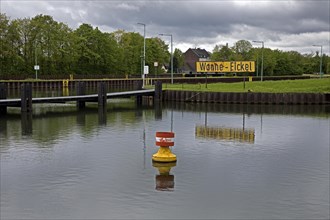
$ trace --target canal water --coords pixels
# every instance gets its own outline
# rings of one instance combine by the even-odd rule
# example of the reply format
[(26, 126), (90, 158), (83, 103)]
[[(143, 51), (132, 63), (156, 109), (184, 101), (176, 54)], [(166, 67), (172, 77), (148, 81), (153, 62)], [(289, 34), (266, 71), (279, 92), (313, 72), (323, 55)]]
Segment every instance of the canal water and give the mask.
[[(330, 119), (329, 106), (301, 106), (193, 104), (171, 103), (154, 107), (148, 104), (136, 109), (134, 100), (119, 99), (110, 101), (106, 110), (98, 110), (97, 105), (88, 104), (85, 110), (77, 111), (74, 104), (57, 104), (35, 105), (33, 115), (21, 115), (18, 109), (8, 109), (8, 116), (0, 116), (1, 201), (0, 219), (325, 219), (329, 218), (329, 139)], [(179, 160), (174, 164), (152, 164), (152, 156), (158, 149), (155, 144), (155, 132), (160, 131), (175, 131), (175, 146), (171, 148)]]

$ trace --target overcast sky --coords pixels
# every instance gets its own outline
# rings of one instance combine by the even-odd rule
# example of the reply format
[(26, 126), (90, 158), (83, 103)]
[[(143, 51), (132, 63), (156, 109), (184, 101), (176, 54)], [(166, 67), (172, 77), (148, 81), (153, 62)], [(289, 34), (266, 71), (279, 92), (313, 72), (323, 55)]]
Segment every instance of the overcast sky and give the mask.
[[(310, 53), (321, 50), (319, 47), (313, 47), (314, 44), (323, 45), (323, 53), (330, 54), (329, 48), (330, 36), (330, 0), (297, 0), (293, 1), (283, 0), (273, 0), (265, 1), (255, 0), (249, 1), (239, 0), (235, 1), (215, 0), (178, 0), (174, 1), (164, 0), (127, 1), (99, 0), (90, 1), (82, 0), (0, 0), (1, 8), (1, 13), (4, 13), (12, 19), (28, 17), (33, 17), (39, 14), (51, 15), (56, 21), (65, 23), (74, 29), (83, 23), (88, 23), (101, 30), (110, 32), (120, 29), (128, 31), (138, 32), (143, 36), (143, 26), (137, 24), (138, 22), (146, 24), (146, 37), (157, 37), (159, 33), (172, 34), (174, 48), (179, 48), (184, 52), (191, 47), (199, 47), (212, 51), (216, 44), (223, 45), (227, 43), (231, 46), (238, 40), (263, 40), (266, 47), (286, 51), (293, 50), (303, 53)], [(166, 43), (170, 43), (170, 37), (161, 36)], [(260, 48), (261, 44), (252, 43), (256, 47)]]

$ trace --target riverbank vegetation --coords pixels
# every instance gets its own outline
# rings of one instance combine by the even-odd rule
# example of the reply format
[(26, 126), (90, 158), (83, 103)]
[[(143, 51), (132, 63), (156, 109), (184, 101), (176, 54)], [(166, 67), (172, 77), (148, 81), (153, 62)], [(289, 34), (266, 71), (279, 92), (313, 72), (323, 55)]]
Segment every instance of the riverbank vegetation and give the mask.
[(167, 90), (174, 90), (197, 91), (220, 92), (251, 92), (274, 93), (330, 93), (330, 78), (320, 78), (318, 79), (296, 80), (270, 81), (265, 81), (261, 82), (259, 81), (231, 83), (223, 83), (201, 84), (163, 84), (163, 88)]
[[(17, 79), (34, 78), (34, 67), (37, 63), (40, 68), (38, 74), (39, 78), (52, 79), (69, 76), (69, 74), (109, 77), (124, 77), (128, 75), (140, 75), (142, 67), (143, 53), (143, 30), (136, 32), (129, 32), (122, 30), (117, 30), (111, 33), (103, 32), (97, 27), (87, 24), (82, 24), (76, 29), (70, 28), (67, 24), (56, 21), (49, 15), (38, 15), (32, 18), (11, 19), (4, 14), (0, 12), (0, 43), (1, 47), (0, 54), (0, 79)], [(319, 72), (320, 54), (316, 51), (309, 54), (301, 54), (295, 51), (283, 51), (264, 48), (264, 76), (290, 75), (313, 74)], [(241, 60), (256, 61), (257, 65), (256, 69), (261, 70), (261, 48), (252, 46), (248, 40), (239, 40), (233, 46), (225, 45), (216, 45), (211, 53), (211, 60), (218, 61), (228, 60), (237, 61)], [(149, 67), (149, 74), (157, 74), (171, 72), (170, 65), (170, 56), (168, 42), (157, 36), (147, 38), (145, 62)], [(175, 48), (173, 63), (173, 72), (182, 72), (184, 67), (183, 52)], [(322, 70), (325, 74), (330, 72), (330, 57), (323, 54)]]

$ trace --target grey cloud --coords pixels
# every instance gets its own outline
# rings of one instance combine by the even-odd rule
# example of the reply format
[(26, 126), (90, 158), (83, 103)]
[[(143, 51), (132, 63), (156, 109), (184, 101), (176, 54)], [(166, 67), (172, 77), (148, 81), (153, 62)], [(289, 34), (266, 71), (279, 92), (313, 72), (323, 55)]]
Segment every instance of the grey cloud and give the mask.
[[(66, 23), (75, 28), (82, 23), (88, 23), (94, 26), (105, 27), (109, 30), (123, 29), (129, 31), (141, 31), (136, 22), (142, 22), (147, 24), (148, 36), (155, 36), (159, 33), (172, 33), (178, 42), (186, 42), (194, 44), (198, 41), (208, 43), (216, 42), (221, 36), (236, 39), (253, 39), (257, 38), (275, 42), (280, 42), (284, 35), (297, 35), (305, 33), (312, 33), (329, 32), (329, 1), (320, 0), (308, 1), (225, 1), (218, 0), (206, 1), (185, 0), (181, 1), (148, 0), (144, 1), (97, 1), (17, 1), (1, 0), (2, 11), (15, 18), (19, 17), (34, 16), (41, 13), (51, 15), (58, 21)], [(329, 38), (322, 40), (329, 42)]]

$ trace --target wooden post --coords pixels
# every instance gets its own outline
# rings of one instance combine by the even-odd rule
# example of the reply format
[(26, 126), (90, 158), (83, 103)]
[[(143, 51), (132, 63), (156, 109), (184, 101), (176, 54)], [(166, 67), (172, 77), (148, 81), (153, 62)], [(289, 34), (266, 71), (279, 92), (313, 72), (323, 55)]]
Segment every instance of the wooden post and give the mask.
[[(142, 81), (135, 81), (134, 86), (134, 90), (142, 90)], [(136, 98), (136, 104), (137, 106), (141, 106), (142, 104), (142, 97), (141, 95), (137, 95)]]
[[(0, 99), (6, 99), (7, 97), (7, 87), (5, 83), (0, 83)], [(5, 115), (7, 112), (7, 107), (5, 106), (0, 106), (0, 115)]]
[(107, 102), (107, 98), (106, 83), (104, 82), (99, 82), (98, 85), (98, 106), (101, 107), (106, 107)]
[(106, 86), (107, 86), (105, 82), (99, 82), (98, 85), (98, 113), (99, 125), (106, 125), (106, 119), (107, 107), (106, 109), (107, 101), (107, 91)]
[(99, 106), (98, 111), (98, 117), (99, 125), (106, 125), (107, 121), (107, 108), (104, 106)]
[(32, 112), (32, 88), (31, 84), (27, 84), (25, 83), (21, 85), (21, 112)]
[(155, 115), (155, 119), (157, 120), (161, 120), (162, 118), (162, 82), (160, 81), (156, 81), (155, 84), (155, 88), (154, 101)]
[(157, 102), (161, 102), (162, 100), (162, 82), (160, 81), (156, 81), (155, 86), (155, 91), (154, 100)]
[(32, 135), (33, 131), (32, 122), (32, 112), (22, 112), (21, 115), (21, 129), (22, 135), (28, 135), (26, 136)]
[[(78, 82), (77, 85), (76, 92), (78, 96), (81, 95), (85, 95), (86, 91), (86, 86), (85, 82)], [(85, 108), (85, 101), (77, 101), (76, 106), (77, 104), (78, 109), (79, 109)]]

